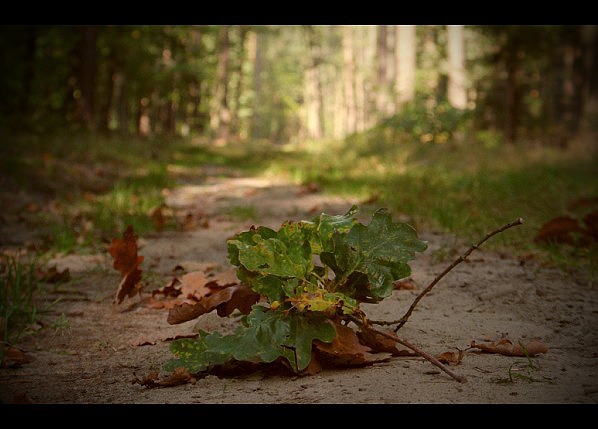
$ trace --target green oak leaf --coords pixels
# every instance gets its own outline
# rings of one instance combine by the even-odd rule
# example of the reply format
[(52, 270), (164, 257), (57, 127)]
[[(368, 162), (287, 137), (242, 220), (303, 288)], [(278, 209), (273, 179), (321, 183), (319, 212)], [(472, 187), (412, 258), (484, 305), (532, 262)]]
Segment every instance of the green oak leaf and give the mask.
[(316, 217), (310, 222), (304, 222), (310, 226), (313, 231), (310, 241), (312, 252), (317, 255), (321, 254), (324, 251), (333, 251), (334, 245), (332, 237), (336, 233), (347, 233), (357, 222), (353, 217), (359, 209), (354, 205), (343, 215), (330, 215), (323, 213)]
[(299, 313), (270, 310), (260, 305), (254, 305), (250, 314), (246, 317), (244, 325), (237, 328), (234, 334), (223, 336), (217, 332), (207, 334), (204, 331), (198, 339), (185, 339), (173, 341), (170, 348), (177, 358), (166, 363), (166, 369), (173, 370), (177, 367), (183, 366), (193, 373), (204, 371), (232, 360), (255, 362), (272, 362), (280, 357), (284, 357), (295, 371), (301, 371), (309, 365), (313, 340), (317, 339), (324, 342), (331, 342), (336, 334), (334, 328), (325, 315), (315, 312)]
[(393, 281), (400, 278), (406, 277), (412, 272), (407, 262), (415, 258), (415, 252), (423, 252), (427, 247), (427, 243), (418, 239), (416, 231), (409, 225), (402, 223), (393, 223), (390, 215), (386, 209), (380, 209), (374, 213), (370, 223), (366, 226), (360, 223), (354, 225), (347, 234), (333, 234), (334, 252), (325, 252), (320, 255), (321, 260), (333, 270), (336, 276), (336, 282), (340, 290), (344, 290), (343, 286), (353, 285), (349, 289), (358, 287), (355, 281), (363, 282), (363, 277), (356, 273), (361, 273), (367, 276), (369, 292), (368, 296), (376, 300), (380, 300), (390, 295)]
[(265, 228), (239, 234), (236, 239), (228, 240), (229, 258), (233, 264), (244, 266), (247, 270), (266, 275), (270, 274), (276, 276), (305, 278), (313, 268), (311, 249), (308, 239), (309, 231), (300, 224), (288, 222), (282, 225), (273, 237), (269, 229)]

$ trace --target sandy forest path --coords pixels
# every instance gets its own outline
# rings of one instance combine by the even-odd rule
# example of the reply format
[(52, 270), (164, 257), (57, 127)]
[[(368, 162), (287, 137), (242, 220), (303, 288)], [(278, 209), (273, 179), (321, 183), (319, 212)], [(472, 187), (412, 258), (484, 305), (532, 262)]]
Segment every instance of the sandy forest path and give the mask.
[[(60, 270), (68, 267), (72, 276), (71, 282), (55, 287), (48, 298), (60, 298), (48, 319), (66, 318), (69, 328), (57, 329), (46, 328), (19, 344), (33, 360), (19, 367), (0, 369), (0, 401), (7, 404), (26, 397), (37, 403), (472, 403), (598, 403), (598, 290), (555, 269), (538, 266), (535, 261), (487, 251), (482, 248), (449, 274), (421, 302), (399, 334), (431, 354), (467, 349), (472, 341), (498, 340), (505, 335), (514, 342), (537, 339), (547, 344), (550, 351), (533, 359), (532, 369), (525, 358), (467, 352), (460, 364), (451, 369), (469, 380), (461, 385), (420, 357), (401, 357), (361, 368), (326, 369), (314, 376), (294, 377), (258, 372), (225, 377), (207, 375), (194, 383), (167, 388), (149, 389), (131, 381), (162, 369), (162, 365), (172, 357), (167, 339), (198, 330), (227, 330), (236, 322), (211, 313), (192, 321), (172, 326), (166, 322), (167, 311), (144, 308), (136, 297), (115, 306), (112, 301), (120, 276), (112, 267), (109, 255), (66, 256), (50, 261)], [(153, 273), (162, 286), (174, 276), (173, 268), (179, 264), (190, 271), (204, 263), (227, 266), (226, 239), (255, 222), (241, 219), (248, 211), (260, 224), (276, 228), (285, 220), (310, 219), (320, 212), (343, 214), (355, 201), (323, 195), (313, 190), (260, 178), (211, 176), (199, 184), (191, 180), (172, 190), (167, 199), (168, 207), (200, 215), (209, 222), (186, 231), (170, 231), (145, 235), (139, 238), (139, 253), (145, 257), (142, 270)], [(371, 319), (396, 319), (404, 313), (418, 293), (468, 245), (455, 247), (453, 238), (419, 231), (422, 238), (428, 241), (428, 250), (411, 263), (416, 290), (397, 290), (380, 304), (362, 306)], [(364, 209), (359, 218), (366, 222), (371, 212)], [(455, 250), (448, 258), (439, 257)]]

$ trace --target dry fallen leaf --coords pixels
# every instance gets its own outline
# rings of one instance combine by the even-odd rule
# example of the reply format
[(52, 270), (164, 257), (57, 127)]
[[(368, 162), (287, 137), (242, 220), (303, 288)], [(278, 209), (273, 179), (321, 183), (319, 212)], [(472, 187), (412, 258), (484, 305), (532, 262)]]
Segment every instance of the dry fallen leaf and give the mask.
[(333, 324), (336, 331), (336, 336), (331, 343), (326, 343), (316, 340), (312, 343), (320, 360), (333, 365), (346, 366), (360, 366), (388, 360), (391, 354), (385, 353), (373, 354), (371, 348), (361, 344), (357, 335), (354, 330), (335, 321)]
[(63, 271), (58, 271), (56, 265), (45, 270), (41, 268), (37, 268), (35, 272), (35, 276), (38, 281), (45, 283), (52, 283), (67, 282), (71, 279), (69, 268), (65, 268)]
[(31, 397), (25, 392), (19, 392), (14, 394), (14, 397), (12, 403), (15, 404), (33, 404), (35, 403)]
[(219, 316), (224, 317), (228, 316), (236, 309), (245, 314), (249, 314), (252, 305), (256, 303), (261, 296), (245, 285), (236, 285), (210, 291), (214, 291), (208, 295), (203, 296), (196, 304), (190, 304), (185, 302), (170, 309), (167, 320), (168, 324), (179, 324), (196, 318), (203, 314), (210, 312), (216, 309)]
[(464, 356), (464, 351), (459, 349), (458, 348), (458, 353), (448, 351), (442, 353), (436, 357), (441, 363), (450, 365), (455, 366), (460, 364)]
[(532, 357), (538, 354), (547, 352), (548, 348), (544, 343), (537, 341), (531, 341), (523, 345), (514, 345), (509, 339), (504, 338), (497, 342), (476, 343), (475, 340), (471, 342), (471, 348), (477, 348), (487, 353), (496, 353), (508, 356), (512, 356), (525, 357), (527, 351), (527, 355)]
[[(357, 332), (360, 342), (377, 352), (385, 352), (390, 353), (394, 356), (418, 356), (415, 353), (405, 349), (400, 350), (396, 347), (398, 343), (377, 333), (373, 330), (369, 329), (362, 329), (361, 331)], [(391, 330), (383, 330), (385, 333), (394, 334)]]
[(169, 376), (162, 380), (158, 381), (159, 373), (155, 371), (140, 379), (136, 378), (132, 380), (132, 384), (139, 384), (148, 388), (169, 387), (190, 383), (195, 383), (196, 379), (183, 367), (178, 367)]
[(398, 290), (415, 290), (416, 286), (412, 278), (406, 278), (408, 279), (398, 280), (394, 282), (393, 283), (393, 289)]
[(24, 364), (29, 363), (34, 359), (28, 356), (25, 352), (15, 347), (8, 348), (8, 346), (4, 346), (5, 352), (5, 356), (3, 361), (1, 362), (3, 367), (18, 367)]
[(151, 210), (150, 215), (150, 219), (151, 219), (155, 229), (158, 231), (162, 231), (164, 227), (166, 222), (165, 217), (163, 211), (164, 205), (161, 205)]
[(577, 220), (569, 216), (560, 216), (549, 221), (542, 225), (538, 233), (534, 239), (534, 242), (539, 243), (557, 242), (558, 243), (573, 243), (573, 238), (572, 234), (578, 233), (583, 235), (585, 231), (584, 231)]
[(123, 301), (125, 297), (132, 297), (141, 290), (140, 280), (142, 271), (138, 267), (143, 262), (144, 256), (137, 256), (137, 238), (133, 231), (133, 227), (129, 225), (123, 235), (123, 239), (113, 239), (108, 251), (114, 260), (113, 267), (120, 272), (122, 277), (115, 296), (114, 302), (119, 304)]

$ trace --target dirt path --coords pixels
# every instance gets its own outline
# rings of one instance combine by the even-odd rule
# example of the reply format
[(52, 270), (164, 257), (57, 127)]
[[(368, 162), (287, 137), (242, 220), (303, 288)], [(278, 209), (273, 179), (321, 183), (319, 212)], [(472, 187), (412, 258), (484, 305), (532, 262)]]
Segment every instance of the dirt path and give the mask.
[[(432, 354), (468, 348), (472, 340), (497, 340), (506, 334), (512, 341), (538, 339), (549, 345), (549, 352), (533, 359), (534, 368), (525, 368), (526, 359), (491, 354), (467, 353), (461, 364), (451, 369), (469, 380), (461, 385), (421, 358), (399, 358), (362, 368), (325, 370), (314, 376), (292, 378), (260, 372), (233, 377), (209, 375), (193, 384), (161, 389), (147, 389), (131, 381), (158, 370), (171, 356), (166, 338), (194, 332), (199, 327), (205, 330), (229, 328), (234, 321), (210, 314), (174, 327), (166, 323), (167, 312), (133, 305), (135, 298), (117, 306), (111, 303), (119, 278), (107, 255), (69, 256), (53, 261), (60, 269), (69, 267), (74, 279), (58, 288), (49, 296), (62, 298), (49, 318), (56, 320), (63, 312), (71, 328), (47, 328), (20, 344), (34, 360), (18, 368), (0, 369), (0, 402), (12, 403), (17, 395), (25, 394), (38, 403), (598, 403), (598, 290), (551, 269), (542, 268), (531, 262), (480, 250), (450, 273), (419, 305), (407, 324), (400, 331), (401, 336)], [(146, 235), (140, 239), (140, 254), (146, 256), (142, 268), (163, 280), (172, 278), (174, 266), (202, 263), (226, 264), (226, 238), (251, 226), (252, 220), (240, 220), (239, 215), (254, 215), (260, 224), (278, 228), (285, 219), (308, 219), (321, 212), (344, 213), (354, 201), (328, 197), (286, 184), (275, 184), (264, 179), (233, 177), (183, 184), (168, 196), (169, 207), (204, 213), (210, 226), (184, 232), (168, 232)], [(403, 314), (415, 297), (455, 256), (438, 262), (439, 256), (452, 248), (452, 238), (424, 233), (421, 237), (429, 242), (429, 248), (411, 264), (417, 290), (397, 290), (380, 304), (362, 306), (372, 319), (393, 319)], [(513, 381), (509, 382), (509, 369), (516, 363)], [(369, 211), (361, 214), (367, 220)]]

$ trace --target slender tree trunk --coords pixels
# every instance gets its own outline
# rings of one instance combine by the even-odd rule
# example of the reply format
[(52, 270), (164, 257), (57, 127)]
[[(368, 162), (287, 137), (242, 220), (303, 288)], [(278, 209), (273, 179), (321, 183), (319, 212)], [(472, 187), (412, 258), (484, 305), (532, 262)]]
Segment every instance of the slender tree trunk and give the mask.
[(238, 135), (240, 130), (240, 118), (239, 118), (241, 107), (241, 99), (244, 89), (244, 75), (243, 66), (245, 62), (245, 57), (246, 51), (245, 47), (248, 31), (247, 26), (240, 26), (239, 31), (238, 61), (236, 69), (237, 79), (237, 84), (235, 88), (234, 99), (234, 104), (232, 112), (231, 125), (231, 130), (233, 134)]
[(254, 95), (251, 122), (251, 137), (256, 138), (262, 138), (264, 134), (261, 117), (261, 107), (263, 102), (262, 87), (263, 70), (267, 39), (266, 40), (266, 35), (252, 31), (252, 42), (254, 45), (252, 62), (253, 66), (253, 89)]
[(229, 136), (230, 126), (230, 111), (228, 101), (228, 86), (230, 53), (229, 26), (222, 26), (219, 31), (218, 44), (218, 54), (217, 77), (216, 90), (213, 99), (213, 104), (210, 115), (210, 122), (212, 133), (216, 138), (218, 144), (226, 144)]
[(342, 41), (343, 49), (343, 74), (344, 96), (344, 101), (346, 113), (344, 130), (347, 135), (355, 132), (357, 128), (356, 101), (355, 90), (355, 65), (353, 39), (353, 28), (348, 26), (343, 27), (343, 37)]
[(110, 123), (111, 113), (114, 102), (115, 94), (116, 67), (116, 61), (115, 54), (112, 48), (106, 59), (106, 79), (103, 91), (105, 95), (99, 114), (99, 129), (106, 134), (110, 129)]
[(310, 52), (310, 56), (305, 75), (304, 89), (304, 93), (306, 113), (306, 124), (308, 137), (317, 139), (323, 137), (323, 114), (322, 91), (319, 67), (321, 60), (321, 48), (319, 38), (313, 26), (306, 29)]
[(395, 99), (396, 111), (400, 111), (401, 106), (405, 103), (413, 100), (415, 96), (415, 77), (417, 64), (416, 63), (416, 27), (412, 25), (402, 25), (396, 26), (395, 45), (396, 76), (395, 83)]
[(584, 25), (581, 30), (584, 49), (584, 68), (583, 103), (581, 129), (592, 136), (594, 143), (594, 147), (598, 150), (598, 145), (596, 142), (598, 135), (598, 38), (598, 26), (594, 25)]
[[(356, 121), (356, 131), (360, 132), (366, 129), (366, 103), (367, 97), (365, 89), (365, 78), (364, 74), (366, 69), (366, 65), (370, 64), (366, 60), (366, 50), (364, 45), (368, 43), (367, 36), (367, 28), (358, 28), (353, 29), (353, 34), (357, 36), (353, 41), (353, 56), (355, 59), (355, 79), (355, 99)], [(361, 41), (361, 42), (357, 48), (355, 41)]]
[(448, 100), (451, 106), (457, 109), (465, 109), (467, 106), (467, 93), (465, 67), (465, 56), (464, 29), (462, 25), (449, 25), (447, 28), (447, 45), (449, 69), (448, 70)]
[(96, 128), (95, 107), (95, 96), (97, 76), (97, 40), (99, 32), (99, 27), (91, 25), (85, 25), (80, 28), (81, 40), (78, 58), (79, 59), (78, 88), (79, 92), (76, 94), (78, 111), (78, 116), (88, 130), (93, 130)]
[(388, 99), (387, 74), (387, 25), (380, 25), (377, 27), (376, 60), (377, 67), (376, 84), (377, 88), (376, 95), (376, 107), (379, 118), (386, 116)]
[(517, 140), (519, 121), (519, 113), (521, 105), (521, 93), (519, 81), (520, 68), (518, 58), (518, 46), (512, 46), (507, 50), (506, 67), (507, 74), (506, 79), (506, 123), (505, 130), (508, 143), (513, 143)]

